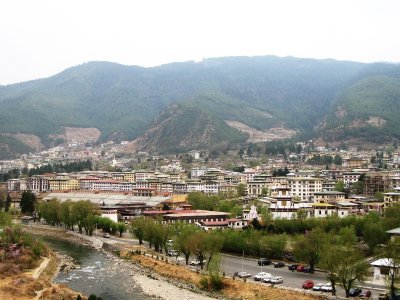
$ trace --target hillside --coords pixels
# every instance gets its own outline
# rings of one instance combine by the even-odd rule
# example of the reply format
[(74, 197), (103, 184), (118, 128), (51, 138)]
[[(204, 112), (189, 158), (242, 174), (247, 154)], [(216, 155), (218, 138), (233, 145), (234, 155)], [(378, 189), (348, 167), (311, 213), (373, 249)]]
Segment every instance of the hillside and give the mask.
[(162, 153), (177, 153), (194, 149), (210, 149), (218, 147), (225, 147), (231, 144), (243, 143), (247, 140), (247, 135), (233, 128), (229, 127), (226, 123), (209, 112), (193, 105), (189, 103), (177, 104), (172, 105), (162, 113), (156, 121), (153, 127), (140, 137), (134, 141), (132, 146), (136, 151), (141, 150)]
[(364, 75), (340, 93), (334, 103), (325, 123), (321, 127), (321, 135), (329, 136), (331, 140), (359, 139), (371, 142), (389, 142), (400, 137), (400, 121), (398, 117), (400, 113), (400, 67), (376, 65), (374, 69), (370, 67)]
[[(105, 141), (133, 140), (141, 136), (141, 148), (151, 150), (157, 145), (158, 151), (163, 152), (175, 148), (168, 144), (180, 145), (181, 150), (196, 146), (208, 147), (222, 138), (230, 143), (243, 142), (243, 135), (226, 123), (257, 133), (276, 128), (285, 132), (296, 132), (306, 138), (333, 132), (332, 138), (342, 138), (348, 136), (359, 136), (379, 141), (383, 130), (389, 139), (397, 136), (398, 124), (394, 117), (396, 110), (385, 110), (388, 104), (398, 103), (399, 65), (381, 64), (368, 64), (330, 60), (303, 59), (288, 57), (263, 56), (259, 57), (232, 57), (207, 59), (200, 62), (174, 63), (151, 68), (128, 66), (107, 62), (91, 62), (70, 68), (52, 77), (28, 82), (0, 87), (0, 148), (0, 156), (6, 157), (84, 137), (91, 140)], [(186, 118), (177, 111), (170, 113), (174, 103), (180, 105), (186, 103), (196, 111), (180, 108), (185, 113), (196, 115), (196, 122), (203, 122), (214, 130), (206, 130), (206, 125), (197, 125), (192, 140), (178, 129)], [(35, 141), (33, 145), (20, 138), (16, 139), (18, 133), (28, 135)], [(206, 135), (213, 133), (219, 138), (200, 136), (200, 132)], [(166, 122), (163, 116), (173, 114), (173, 118)], [(77, 132), (76, 136), (67, 136), (67, 132)], [(345, 117), (335, 117), (345, 111)], [(358, 128), (368, 128), (367, 133)], [(222, 130), (227, 134), (221, 137)], [(162, 134), (155, 133), (162, 129)]]

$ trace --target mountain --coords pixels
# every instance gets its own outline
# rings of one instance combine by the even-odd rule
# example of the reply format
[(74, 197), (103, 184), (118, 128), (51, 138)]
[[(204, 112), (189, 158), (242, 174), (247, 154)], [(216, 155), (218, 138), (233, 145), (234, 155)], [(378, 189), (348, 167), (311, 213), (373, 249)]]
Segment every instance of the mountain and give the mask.
[(191, 103), (183, 103), (181, 104), (172, 104), (157, 118), (152, 127), (148, 130), (140, 137), (134, 141), (134, 146), (135, 150), (144, 150), (152, 152), (165, 153), (177, 153), (197, 149), (211, 149), (230, 145), (228, 144), (246, 143), (247, 135), (229, 126), (222, 120), (209, 111)]
[(379, 143), (389, 142), (400, 137), (400, 120), (398, 116), (400, 115), (400, 66), (396, 65), (382, 64), (374, 64), (369, 66), (357, 75), (353, 82), (338, 95), (334, 102), (325, 122), (322, 125), (319, 134), (329, 137), (328, 141), (338, 140), (359, 139), (370, 142)]
[[(352, 122), (367, 124), (368, 132), (376, 132), (367, 138), (380, 140), (383, 131), (388, 139), (397, 137), (398, 124), (394, 115), (397, 111), (393, 104), (398, 103), (398, 90), (399, 66), (391, 64), (368, 64), (344, 61), (307, 59), (289, 57), (261, 56), (257, 57), (231, 57), (207, 59), (200, 62), (174, 63), (151, 68), (128, 66), (107, 62), (91, 62), (70, 68), (54, 76), (48, 78), (0, 87), (0, 147), (7, 150), (8, 156), (79, 139), (105, 141), (136, 140), (135, 144), (142, 149), (156, 149), (160, 152), (172, 150), (175, 146), (187, 149), (194, 147), (207, 147), (219, 141), (232, 144), (243, 141), (244, 134), (231, 126), (238, 123), (241, 127), (260, 132), (277, 131), (296, 132), (304, 137), (320, 136), (329, 133), (334, 138), (342, 138), (348, 132), (355, 136), (366, 137), (363, 131), (353, 126)], [(190, 115), (193, 121), (189, 125), (192, 138), (179, 128), (187, 121), (185, 115)], [(72, 134), (86, 129), (85, 134)], [(41, 145), (30, 143), (39, 140)]]

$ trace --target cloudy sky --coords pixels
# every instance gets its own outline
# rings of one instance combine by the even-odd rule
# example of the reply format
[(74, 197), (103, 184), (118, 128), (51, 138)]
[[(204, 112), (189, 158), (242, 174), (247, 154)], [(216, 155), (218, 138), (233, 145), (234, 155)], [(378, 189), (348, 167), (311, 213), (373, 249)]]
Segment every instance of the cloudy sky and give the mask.
[(400, 36), (398, 31), (400, 27), (400, 0), (252, 0), (114, 0), (0, 0), (0, 84), (7, 84), (51, 76), (69, 67), (89, 61), (98, 60), (110, 61), (128, 65), (153, 66), (178, 61), (199, 60), (212, 57), (269, 55), (317, 58), (329, 58), (367, 62), (383, 61), (400, 62)]

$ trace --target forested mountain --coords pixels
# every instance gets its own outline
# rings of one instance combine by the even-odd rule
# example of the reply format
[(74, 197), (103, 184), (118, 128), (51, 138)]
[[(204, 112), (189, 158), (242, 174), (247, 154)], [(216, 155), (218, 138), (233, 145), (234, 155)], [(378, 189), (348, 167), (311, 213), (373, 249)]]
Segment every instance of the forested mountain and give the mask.
[[(276, 127), (294, 130), (300, 134), (312, 135), (333, 131), (335, 136), (342, 138), (340, 126), (359, 119), (368, 121), (371, 115), (373, 124), (380, 122), (386, 126), (372, 126), (377, 132), (367, 138), (380, 136), (379, 130), (391, 129), (385, 133), (391, 137), (396, 135), (399, 128), (394, 117), (397, 108), (389, 107), (395, 103), (399, 104), (399, 66), (388, 64), (367, 64), (343, 61), (288, 58), (265, 57), (234, 57), (207, 59), (200, 62), (174, 63), (151, 68), (127, 66), (106, 62), (92, 62), (74, 67), (48, 78), (0, 87), (0, 149), (8, 149), (9, 154), (28, 151), (33, 147), (21, 146), (21, 139), (14, 138), (16, 133), (31, 134), (39, 137), (44, 146), (50, 146), (65, 140), (65, 127), (96, 128), (101, 131), (100, 141), (111, 140), (133, 140), (141, 136), (141, 147), (156, 145), (162, 151), (172, 149), (167, 144), (174, 140), (173, 145), (195, 145), (207, 147), (222, 139), (229, 143), (243, 142), (244, 134), (226, 125), (225, 121), (237, 121), (258, 131)], [(213, 137), (202, 138), (202, 143), (188, 142), (189, 137), (178, 127), (186, 125), (185, 115), (189, 115), (195, 121), (192, 133), (207, 135), (213, 132)], [(160, 135), (155, 129), (162, 130), (161, 122), (165, 127)], [(360, 133), (345, 125), (352, 130), (351, 136)], [(213, 130), (205, 130), (205, 123)], [(345, 118), (338, 117), (345, 111)], [(386, 112), (377, 113), (378, 108)]]
[(319, 134), (330, 138), (325, 140), (335, 140), (358, 139), (371, 142), (378, 143), (390, 142), (391, 140), (400, 138), (400, 67), (395, 65), (375, 64), (367, 67), (361, 72), (357, 76), (350, 85), (339, 93), (328, 115), (326, 121), (321, 127)]

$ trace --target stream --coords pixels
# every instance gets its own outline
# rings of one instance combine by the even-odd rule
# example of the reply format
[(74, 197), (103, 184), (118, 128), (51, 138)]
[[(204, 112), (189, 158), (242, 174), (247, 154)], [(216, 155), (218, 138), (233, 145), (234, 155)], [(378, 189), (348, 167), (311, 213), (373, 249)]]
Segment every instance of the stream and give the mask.
[(69, 256), (73, 258), (76, 264), (81, 267), (78, 269), (73, 269), (68, 272), (60, 272), (53, 282), (65, 285), (76, 291), (80, 292), (87, 296), (94, 294), (105, 300), (145, 300), (151, 298), (142, 293), (133, 280), (130, 275), (133, 271), (129, 268), (129, 263), (123, 261), (109, 254), (105, 254), (88, 246), (82, 245), (59, 239), (47, 237), (43, 237), (43, 241), (51, 248), (61, 253)]

